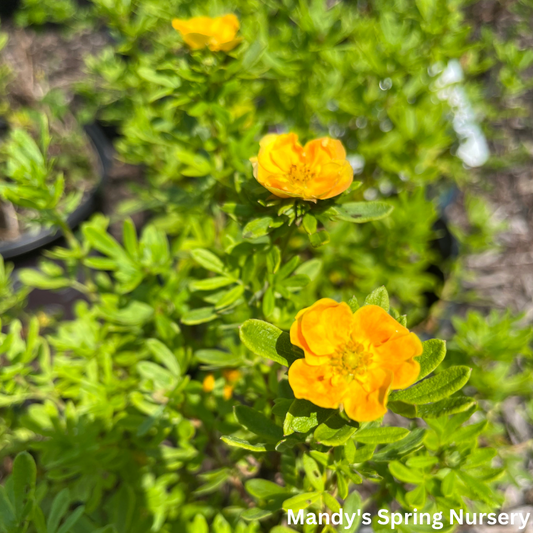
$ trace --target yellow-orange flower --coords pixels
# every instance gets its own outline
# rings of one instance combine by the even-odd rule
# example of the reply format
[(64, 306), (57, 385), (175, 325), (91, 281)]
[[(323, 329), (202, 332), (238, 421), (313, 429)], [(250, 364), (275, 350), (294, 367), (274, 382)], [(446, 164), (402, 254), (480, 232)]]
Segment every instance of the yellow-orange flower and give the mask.
[(202, 385), (204, 392), (212, 392), (215, 386), (215, 379), (213, 374), (208, 374), (204, 379)]
[(240, 371), (236, 369), (227, 369), (222, 371), (222, 373), (225, 380), (230, 384), (237, 382), (240, 379), (241, 375)]
[(234, 387), (231, 385), (225, 385), (223, 389), (223, 398), (226, 400), (228, 400), (232, 398)]
[(296, 398), (308, 400), (321, 407), (336, 409), (342, 404), (346, 413), (351, 419), (362, 422), (375, 420), (385, 414), (389, 390), (407, 388), (415, 382), (420, 372), (420, 365), (414, 358), (422, 354), (422, 345), (417, 336), (399, 323), (379, 306), (365, 305), (353, 313), (348, 305), (325, 298), (298, 313), (290, 330), (291, 342), (304, 350), (305, 358), (296, 360), (289, 369), (289, 381)]
[(233, 14), (228, 14), (223, 16), (214, 18), (208, 17), (195, 17), (187, 20), (179, 19), (174, 19), (172, 22), (173, 27), (181, 34), (185, 43), (192, 49), (201, 49), (207, 46), (211, 51), (230, 51), (242, 40), (236, 36), (240, 26), (238, 18)]
[(254, 176), (258, 182), (275, 195), (282, 198), (295, 197), (310, 201), (332, 198), (342, 193), (353, 183), (353, 170), (346, 158), (346, 152), (341, 142), (327, 137), (312, 140), (302, 147), (295, 133), (279, 134), (269, 134), (260, 141), (260, 148), (258, 156), (250, 159), (253, 165)]

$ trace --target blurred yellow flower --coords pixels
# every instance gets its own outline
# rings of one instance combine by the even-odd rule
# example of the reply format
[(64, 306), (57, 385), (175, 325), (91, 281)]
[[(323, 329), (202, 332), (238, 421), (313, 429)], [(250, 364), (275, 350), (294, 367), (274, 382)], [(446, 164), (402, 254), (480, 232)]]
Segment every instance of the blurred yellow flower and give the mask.
[(226, 400), (228, 400), (232, 398), (233, 393), (233, 389), (234, 389), (232, 385), (225, 385), (223, 391), (223, 398)]
[(241, 374), (239, 370), (235, 369), (227, 369), (223, 371), (223, 376), (228, 383), (233, 383), (239, 380), (241, 376)]
[(351, 419), (361, 422), (375, 420), (385, 414), (389, 390), (407, 388), (415, 382), (420, 372), (419, 363), (413, 359), (422, 354), (422, 344), (416, 335), (403, 326), (378, 305), (364, 305), (353, 314), (349, 305), (325, 298), (298, 313), (290, 330), (291, 342), (304, 350), (305, 358), (296, 360), (289, 369), (289, 381), (296, 398), (308, 400), (321, 407), (336, 409), (342, 404), (346, 413)]
[(214, 388), (215, 384), (215, 379), (213, 374), (209, 374), (204, 378), (202, 386), (205, 393), (206, 392), (212, 392)]
[(223, 16), (214, 18), (208, 17), (195, 17), (187, 20), (179, 19), (173, 19), (172, 24), (173, 28), (181, 34), (185, 43), (193, 50), (201, 49), (207, 46), (212, 51), (230, 51), (239, 43), (241, 39), (235, 36), (240, 26), (238, 18), (233, 14), (228, 14)]
[(302, 147), (295, 133), (280, 134), (269, 134), (260, 141), (260, 148), (258, 156), (250, 159), (253, 165), (254, 176), (258, 182), (275, 195), (282, 198), (295, 197), (310, 201), (332, 198), (344, 192), (353, 182), (353, 170), (346, 158), (346, 152), (341, 142), (327, 137), (312, 140)]

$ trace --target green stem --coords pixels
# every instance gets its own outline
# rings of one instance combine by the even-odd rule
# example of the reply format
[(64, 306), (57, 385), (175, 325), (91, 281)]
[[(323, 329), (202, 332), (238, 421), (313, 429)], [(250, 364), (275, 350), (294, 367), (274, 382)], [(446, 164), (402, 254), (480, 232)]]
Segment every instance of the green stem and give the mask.
[(56, 224), (58, 225), (62, 232), (70, 248), (74, 250), (80, 248), (80, 243), (76, 238), (72, 230), (67, 223), (62, 217), (59, 213), (55, 213)]

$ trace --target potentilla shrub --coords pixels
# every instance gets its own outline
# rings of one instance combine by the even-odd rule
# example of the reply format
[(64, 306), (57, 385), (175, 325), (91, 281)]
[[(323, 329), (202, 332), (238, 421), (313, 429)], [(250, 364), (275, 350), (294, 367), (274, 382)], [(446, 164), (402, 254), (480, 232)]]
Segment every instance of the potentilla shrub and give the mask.
[[(140, 41), (132, 38), (124, 49), (136, 52), (115, 71), (118, 109), (129, 109), (120, 148), (123, 157), (147, 164), (147, 187), (138, 197), (154, 210), (154, 221), (140, 231), (126, 218), (120, 243), (108, 231), (109, 219), (96, 214), (67, 245), (50, 250), (38, 269), (19, 272), (22, 294), (3, 276), (1, 286), (13, 310), (29, 288), (48, 290), (76, 289), (83, 297), (74, 305), (74, 319), (20, 313), (5, 324), (1, 334), (0, 435), (6, 480), (0, 490), (0, 514), (4, 531), (132, 533), (336, 531), (320, 522), (342, 510), (353, 517), (346, 531), (354, 531), (370, 517), (374, 530), (391, 529), (378, 521), (377, 511), (394, 511), (403, 517), (420, 511), (449, 528), (450, 509), (490, 513), (503, 501), (494, 484), (503, 472), (493, 464), (497, 450), (484, 446), (480, 436), (487, 426), (473, 399), (460, 392), (472, 372), (467, 365), (440, 366), (447, 352), (444, 340), (420, 340), (405, 315), (392, 306), (386, 288), (375, 286), (394, 277), (393, 303), (419, 305), (430, 238), (430, 224), (421, 224), (420, 211), (433, 223), (435, 207), (422, 193), (407, 191), (394, 201), (365, 201), (363, 181), (355, 181), (345, 146), (335, 135), (314, 134), (305, 90), (306, 105), (282, 112), (284, 131), (261, 136), (274, 123), (267, 120), (275, 102), (269, 91), (277, 91), (268, 63), (283, 73), (275, 55), (249, 38), (258, 29), (230, 17), (195, 20), (181, 15), (149, 52), (141, 53)], [(296, 34), (304, 50), (312, 50), (321, 34), (314, 34), (317, 25), (328, 23), (331, 37), (338, 28), (333, 18), (349, 7), (336, 7), (322, 20), (323, 8), (309, 11), (300, 3)], [(373, 251), (390, 234), (398, 244), (385, 243), (391, 254)], [(400, 278), (404, 264), (416, 285), (409, 294), (410, 281)], [(372, 260), (383, 270), (370, 282)], [(346, 245), (355, 233), (361, 252)], [(334, 272), (351, 274), (339, 284)], [(287, 523), (300, 515), (306, 524)], [(409, 532), (410, 524), (395, 527)], [(419, 530), (433, 530), (427, 522)]]
[[(471, 375), (469, 367), (459, 365), (438, 371), (446, 352), (445, 342), (434, 339), (423, 342), (406, 327), (407, 317), (391, 310), (387, 289), (378, 288), (359, 303), (354, 296), (344, 303), (327, 297), (312, 302), (304, 287), (322, 274), (317, 258), (304, 261), (287, 246), (296, 231), (327, 245), (327, 226), (337, 221), (365, 223), (388, 216), (392, 207), (382, 202), (342, 202), (342, 193), (356, 186), (341, 142), (325, 137), (302, 146), (294, 135), (269, 135), (261, 143), (249, 180), (241, 184), (249, 203), (240, 204), (238, 190), (221, 209), (228, 215), (188, 229), (171, 241), (159, 227), (149, 224), (139, 236), (130, 220), (124, 224), (121, 244), (107, 232), (108, 221), (99, 215), (83, 225), (79, 239), (72, 235), (69, 248), (55, 248), (37, 270), (21, 270), (19, 277), (25, 286), (51, 290), (73, 287), (86, 297), (75, 305), (75, 319), (61, 322), (43, 315), (11, 321), (2, 337), (3, 456), (16, 457), (10, 477), (0, 492), (5, 531), (58, 531), (277, 531), (292, 517), (305, 517), (304, 531), (313, 530), (313, 524), (345, 509), (354, 528), (374, 516), (375, 530), (380, 530), (376, 510), (400, 510), (398, 516), (416, 509), (448, 524), (449, 509), (469, 508), (473, 504), (489, 513), (501, 500), (491, 487), (503, 471), (490, 465), (497, 451), (480, 447), (478, 439), (487, 421), (465, 425), (476, 410), (475, 401), (459, 392)], [(214, 238), (223, 244), (222, 250), (203, 247)]]

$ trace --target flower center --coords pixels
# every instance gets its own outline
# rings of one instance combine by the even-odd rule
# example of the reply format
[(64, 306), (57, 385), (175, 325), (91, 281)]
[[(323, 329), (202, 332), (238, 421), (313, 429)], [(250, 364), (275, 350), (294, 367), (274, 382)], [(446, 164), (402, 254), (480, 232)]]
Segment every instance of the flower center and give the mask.
[(373, 359), (373, 353), (360, 342), (350, 339), (346, 344), (339, 349), (331, 359), (331, 365), (336, 375), (350, 381), (355, 378), (362, 379), (366, 376)]
[(299, 165), (291, 164), (289, 171), (289, 178), (295, 183), (301, 185), (305, 185), (314, 178), (315, 173), (311, 170), (310, 166), (303, 164), (304, 165)]

